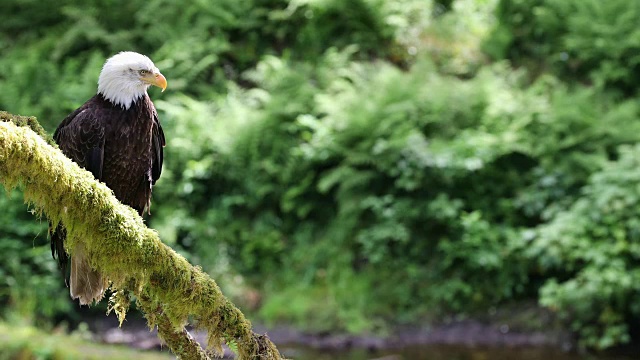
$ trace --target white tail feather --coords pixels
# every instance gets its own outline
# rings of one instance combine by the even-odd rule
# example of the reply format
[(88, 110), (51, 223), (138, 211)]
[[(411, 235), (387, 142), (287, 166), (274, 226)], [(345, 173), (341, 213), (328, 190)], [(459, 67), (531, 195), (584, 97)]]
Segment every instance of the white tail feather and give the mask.
[(89, 305), (96, 301), (100, 301), (104, 295), (107, 285), (106, 279), (97, 271), (92, 268), (86, 258), (83, 250), (81, 246), (77, 246), (71, 259), (70, 284), (70, 294), (73, 299), (79, 299), (80, 305)]

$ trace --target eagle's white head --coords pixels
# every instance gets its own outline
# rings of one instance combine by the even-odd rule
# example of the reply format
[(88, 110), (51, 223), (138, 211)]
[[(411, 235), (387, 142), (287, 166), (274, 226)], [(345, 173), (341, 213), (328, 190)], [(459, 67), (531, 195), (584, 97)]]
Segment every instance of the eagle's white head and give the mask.
[(167, 86), (167, 82), (165, 78), (154, 64), (148, 57), (135, 52), (120, 52), (107, 60), (104, 65), (101, 71), (98, 82), (98, 93), (103, 95), (107, 99), (117, 106), (121, 106), (125, 109), (129, 109), (134, 102), (145, 94), (149, 86), (154, 85), (159, 87), (164, 91)]

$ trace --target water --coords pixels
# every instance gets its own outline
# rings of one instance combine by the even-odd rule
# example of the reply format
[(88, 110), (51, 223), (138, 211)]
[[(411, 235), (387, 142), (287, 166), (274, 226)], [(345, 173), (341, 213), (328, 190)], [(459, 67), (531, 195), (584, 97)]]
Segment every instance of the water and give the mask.
[(354, 349), (330, 351), (326, 350), (318, 350), (296, 346), (279, 346), (280, 352), (289, 359), (300, 360), (628, 360), (640, 358), (640, 356), (626, 355), (596, 355), (568, 353), (556, 348), (542, 347), (520, 347), (514, 348), (506, 347), (500, 348), (496, 347), (490, 348), (441, 345), (425, 345), (408, 347), (400, 349), (379, 351), (372, 351), (364, 349)]

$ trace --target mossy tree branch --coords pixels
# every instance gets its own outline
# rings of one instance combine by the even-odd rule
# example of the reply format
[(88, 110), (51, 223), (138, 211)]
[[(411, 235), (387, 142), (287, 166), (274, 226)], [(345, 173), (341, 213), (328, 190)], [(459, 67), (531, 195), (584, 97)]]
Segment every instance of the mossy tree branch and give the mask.
[[(63, 222), (67, 230), (66, 248), (72, 257), (76, 247), (81, 246), (88, 255), (91, 263), (112, 281), (111, 289), (117, 294), (119, 290), (127, 289), (137, 296), (150, 326), (157, 326), (163, 337), (175, 335), (176, 346), (182, 339), (184, 326), (189, 318), (195, 319), (195, 327), (208, 332), (208, 347), (220, 353), (223, 340), (236, 342), (240, 359), (282, 359), (275, 345), (266, 337), (253, 333), (249, 322), (238, 308), (225, 298), (214, 280), (199, 268), (191, 265), (181, 256), (160, 241), (157, 233), (145, 226), (142, 219), (133, 209), (120, 203), (105, 185), (95, 180), (91, 174), (78, 166), (51, 144), (50, 138), (37, 123), (34, 118), (16, 117), (6, 113), (0, 113), (0, 182), (8, 189), (21, 185), (24, 189), (25, 200), (46, 216), (53, 223)], [(126, 296), (113, 296), (112, 307), (122, 320), (128, 305)], [(182, 358), (202, 359), (198, 354), (186, 355), (181, 353)], [(164, 338), (170, 346), (171, 339)], [(181, 354), (172, 348), (176, 355)]]

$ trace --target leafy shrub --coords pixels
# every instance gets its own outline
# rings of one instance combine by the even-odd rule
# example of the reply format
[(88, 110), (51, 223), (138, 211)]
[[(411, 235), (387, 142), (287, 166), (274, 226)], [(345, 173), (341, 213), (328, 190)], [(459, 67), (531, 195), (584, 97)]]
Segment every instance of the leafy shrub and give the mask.
[[(15, 113), (35, 115), (49, 131), (53, 131), (63, 117), (95, 93), (97, 77), (105, 57), (122, 50), (134, 50), (150, 55), (169, 78), (172, 92), (185, 94), (163, 104), (167, 113), (192, 114), (199, 122), (188, 128), (176, 126), (172, 130), (181, 143), (173, 141), (169, 150), (175, 168), (165, 168), (163, 180), (179, 187), (181, 195), (205, 196), (209, 188), (196, 184), (207, 177), (214, 149), (200, 150), (193, 142), (206, 143), (210, 138), (201, 129), (209, 126), (201, 111), (211, 107), (192, 100), (196, 98), (224, 103), (225, 99), (218, 94), (228, 90), (229, 80), (241, 82), (241, 87), (252, 87), (252, 79), (239, 75), (256, 65), (266, 55), (312, 60), (305, 67), (312, 68), (314, 59), (331, 46), (350, 47), (358, 58), (386, 57), (395, 52), (397, 28), (411, 26), (411, 20), (396, 22), (418, 3), (425, 4), (422, 0), (399, 0), (392, 3), (377, 0), (339, 1), (294, 1), (276, 0), (192, 2), (184, 4), (161, 0), (147, 1), (88, 1), (66, 0), (53, 4), (27, 0), (0, 3), (0, 12), (11, 15), (0, 24), (0, 49), (3, 55), (0, 61), (0, 108)], [(34, 241), (30, 233), (23, 233), (23, 223), (9, 221), (25, 207), (19, 202), (7, 200), (11, 211), (5, 212), (7, 222), (2, 225), (2, 233), (8, 233), (6, 255), (14, 257), (1, 270), (12, 283), (31, 283), (11, 280), (18, 270), (20, 276), (26, 276), (26, 269), (38, 271), (40, 266), (53, 266), (53, 261), (46, 259), (44, 247), (37, 246), (30, 252), (24, 247)], [(177, 228), (177, 224), (193, 224), (192, 214), (184, 211), (158, 227), (170, 231)], [(5, 289), (3, 304), (12, 303), (8, 292), (50, 288), (46, 286), (20, 288), (16, 285)], [(185, 249), (189, 248), (189, 236), (168, 233), (168, 238), (178, 239)], [(163, 189), (159, 188), (154, 206), (161, 218)], [(62, 307), (52, 301), (51, 309), (45, 306), (43, 312), (49, 316)], [(261, 262), (251, 264), (252, 257), (244, 256), (248, 268), (262, 269)], [(261, 231), (276, 236), (270, 227), (260, 225)], [(32, 280), (53, 281), (49, 275), (42, 277), (34, 276)], [(265, 252), (272, 252), (270, 241), (264, 241)], [(254, 91), (250, 101), (259, 101), (259, 91)], [(31, 268), (23, 266), (23, 262), (35, 263)], [(215, 162), (216, 171), (226, 171)], [(413, 2), (413, 7), (401, 6)], [(222, 130), (228, 126), (220, 122)], [(203, 135), (195, 140), (194, 134)], [(235, 87), (240, 94), (246, 92)]]
[(621, 0), (602, 2), (595, 0), (503, 0), (499, 3), (497, 14), (499, 23), (492, 36), (488, 39), (486, 48), (496, 58), (507, 58), (526, 65), (531, 65), (539, 71), (549, 67), (566, 79), (592, 83), (618, 90), (625, 94), (635, 94), (640, 76), (640, 59), (636, 55), (640, 47), (640, 30), (637, 29), (636, 20), (640, 15), (640, 3)]
[(427, 5), (421, 0), (399, 0), (392, 2), (376, 0), (359, 0), (346, 2), (334, 0), (316, 1), (256, 0), (239, 2), (231, 0), (179, 3), (164, 0), (144, 1), (89, 1), (67, 0), (53, 6), (28, 0), (0, 3), (0, 12), (13, 15), (0, 26), (0, 49), (3, 53), (0, 66), (4, 70), (0, 75), (0, 109), (39, 117), (47, 129), (53, 130), (62, 118), (95, 93), (98, 73), (106, 57), (122, 50), (134, 50), (149, 55), (166, 74), (170, 82), (172, 91), (179, 91), (193, 96), (210, 97), (225, 90), (225, 80), (238, 80), (242, 72), (253, 67), (265, 55), (278, 55), (298, 59), (314, 59), (331, 46), (342, 47), (357, 45), (359, 58), (393, 57), (401, 63), (406, 52), (397, 53), (396, 33), (399, 26), (408, 27), (411, 21), (393, 22), (403, 15), (408, 15), (403, 4), (420, 3)]
[(640, 309), (634, 300), (640, 293), (638, 282), (640, 274), (637, 268), (640, 245), (640, 216), (638, 212), (640, 197), (638, 186), (640, 175), (638, 160), (640, 153), (640, 147), (636, 145), (622, 147), (620, 159), (607, 162), (603, 169), (593, 174), (581, 197), (571, 207), (555, 216), (553, 220), (539, 229), (528, 252), (545, 272), (554, 274), (541, 290), (541, 304), (558, 310), (571, 324), (573, 329), (580, 334), (584, 345), (591, 347), (604, 348), (630, 341), (629, 325), (640, 315)]
[(0, 190), (0, 208), (4, 209), (0, 221), (0, 253), (0, 302), (3, 310), (0, 314), (5, 317), (18, 316), (40, 324), (46, 323), (48, 319), (69, 310), (70, 301), (63, 297), (51, 297), (52, 293), (66, 293), (63, 282), (56, 264), (51, 258), (49, 245), (46, 234), (47, 230), (46, 222), (34, 221), (33, 215), (29, 213), (21, 200), (22, 196), (19, 192), (15, 191), (8, 197), (6, 191)]
[[(429, 60), (421, 60), (406, 73), (385, 63), (372, 64), (355, 61), (348, 50), (328, 52), (312, 66), (268, 56), (245, 76), (258, 87), (248, 90), (231, 87), (228, 96), (208, 105), (188, 98), (158, 103), (169, 117), (169, 129), (180, 123), (183, 130), (208, 125), (213, 131), (196, 135), (176, 128), (167, 150), (180, 160), (169, 172), (186, 192), (160, 193), (164, 201), (181, 204), (180, 210), (161, 209), (154, 221), (174, 224), (163, 231), (174, 235), (206, 269), (214, 269), (221, 262), (244, 275), (252, 285), (268, 292), (261, 314), (271, 320), (284, 319), (315, 329), (343, 328), (352, 331), (377, 329), (391, 319), (402, 322), (440, 312), (464, 313), (531, 296), (546, 282), (539, 275), (555, 277), (556, 271), (537, 264), (555, 261), (545, 253), (531, 253), (529, 238), (532, 230), (570, 208), (580, 198), (589, 178), (619, 156), (618, 146), (638, 141), (638, 106), (633, 102), (620, 102), (593, 89), (572, 90), (548, 75), (528, 87), (525, 76), (499, 64), (483, 69), (474, 79), (464, 80), (439, 74)], [(189, 154), (189, 140), (206, 145)]]

